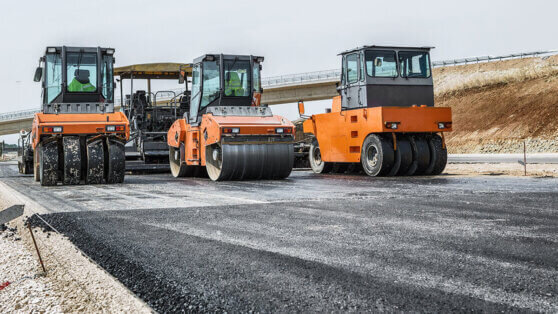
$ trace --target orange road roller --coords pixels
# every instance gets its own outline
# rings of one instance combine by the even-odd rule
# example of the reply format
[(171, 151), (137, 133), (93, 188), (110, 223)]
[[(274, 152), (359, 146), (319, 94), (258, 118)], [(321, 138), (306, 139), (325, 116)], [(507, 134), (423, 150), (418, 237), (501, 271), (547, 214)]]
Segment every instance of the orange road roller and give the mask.
[[(208, 54), (195, 59), (192, 66), (190, 100), (183, 118), (176, 120), (168, 131), (169, 159), (173, 177), (194, 176), (205, 170), (212, 181), (260, 179), (282, 179), (288, 177), (292, 171), (294, 159), (293, 143), (294, 139), (294, 125), (288, 120), (280, 116), (274, 115), (269, 107), (260, 104), (262, 91), (260, 73), (264, 57), (241, 55)], [(187, 71), (181, 71), (180, 83), (184, 83)]]
[(30, 142), (33, 149), (33, 167), (35, 180), (46, 186), (55, 185), (59, 182), (70, 185), (77, 184), (121, 183), (124, 179), (125, 164), (124, 145), (129, 137), (129, 122), (122, 112), (115, 112), (113, 99), (114, 93), (113, 68), (114, 60), (114, 49), (95, 47), (63, 47), (47, 47), (45, 55), (40, 60), (40, 64), (35, 73), (34, 81), (42, 83), (42, 109), (34, 117)]
[[(438, 175), (444, 170), (447, 162), (447, 152), (443, 133), (452, 131), (452, 121), (451, 108), (434, 107), (434, 97), (430, 53), (431, 47), (411, 47), (366, 46), (342, 52), (342, 74), (340, 83), (337, 89), (340, 95), (334, 98), (330, 112), (313, 115), (306, 120), (303, 125), (304, 132), (313, 134), (313, 138), (308, 157), (313, 171), (317, 173), (344, 172), (348, 169), (363, 171), (370, 176), (387, 176)], [(304, 115), (304, 104), (299, 101), (299, 114)]]

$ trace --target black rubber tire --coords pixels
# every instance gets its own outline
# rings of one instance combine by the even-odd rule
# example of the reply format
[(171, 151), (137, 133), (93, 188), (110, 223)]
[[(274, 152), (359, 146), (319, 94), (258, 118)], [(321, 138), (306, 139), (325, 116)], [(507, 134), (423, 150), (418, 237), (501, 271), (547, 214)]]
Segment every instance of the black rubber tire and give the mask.
[(212, 181), (238, 180), (277, 179), (283, 179), (289, 176), (292, 170), (294, 161), (294, 150), (292, 144), (240, 144), (236, 145), (227, 144), (223, 145), (212, 145), (206, 147), (206, 166), (208, 175)]
[[(401, 163), (401, 156), (399, 148), (397, 146), (397, 148), (394, 152), (394, 160), (393, 165), (390, 170), (386, 174), (386, 176), (394, 176), (398, 173)], [(393, 142), (393, 137), (389, 138), (390, 139), (385, 138), (392, 147), (393, 148), (394, 147)]]
[(109, 184), (123, 183), (125, 176), (125, 150), (124, 143), (120, 141), (112, 139), (107, 138), (108, 165), (105, 166), (107, 167), (106, 182)]
[(311, 168), (314, 173), (330, 173), (333, 169), (334, 163), (330, 162), (324, 162), (321, 158), (321, 152), (317, 140), (313, 139), (310, 147), (308, 159)]
[(438, 175), (442, 173), (445, 168), (447, 164), (447, 149), (443, 148), (442, 138), (437, 134), (433, 134), (428, 140), (431, 156), (430, 164), (424, 174), (429, 175)]
[(34, 180), (37, 182), (41, 181), (40, 180), (40, 160), (39, 156), (41, 147), (39, 146), (38, 145), (34, 151), (33, 156)]
[(102, 184), (104, 180), (104, 147), (102, 139), (99, 139), (87, 144), (86, 151), (87, 160), (86, 167), (86, 174), (85, 178), (86, 184)]
[(40, 171), (40, 182), (42, 186), (53, 186), (57, 184), (58, 178), (58, 164), (59, 160), (58, 149), (58, 141), (53, 141), (48, 143), (40, 145), (39, 163)]
[(366, 174), (370, 176), (380, 176), (385, 175), (390, 171), (393, 166), (395, 158), (393, 147), (389, 142), (379, 135), (373, 134), (369, 134), (365, 139), (362, 146), (361, 155), (361, 163)]
[(426, 138), (422, 136), (414, 136), (414, 140), (416, 152), (417, 168), (414, 175), (424, 175), (429, 166), (430, 162), (430, 148), (428, 142)]
[(331, 171), (332, 173), (343, 174), (346, 172), (349, 166), (349, 163), (333, 163), (333, 166)]
[(63, 146), (63, 185), (75, 185), (80, 183), (81, 177), (81, 170), (82, 166), (81, 153), (80, 142), (79, 137), (75, 136), (66, 136), (62, 138)]
[(24, 174), (32, 174), (34, 173), (33, 168), (33, 163), (32, 161), (29, 161), (25, 162)]
[(398, 154), (400, 155), (400, 162), (399, 169), (397, 173), (398, 176), (402, 176), (407, 174), (413, 163), (413, 154), (411, 144), (408, 138), (404, 136), (398, 138), (397, 147)]

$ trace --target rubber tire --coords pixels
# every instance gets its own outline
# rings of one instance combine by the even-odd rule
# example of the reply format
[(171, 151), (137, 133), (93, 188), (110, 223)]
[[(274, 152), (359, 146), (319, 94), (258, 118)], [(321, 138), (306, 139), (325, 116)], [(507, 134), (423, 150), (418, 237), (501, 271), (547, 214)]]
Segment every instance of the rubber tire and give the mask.
[(399, 169), (396, 175), (401, 176), (406, 175), (413, 163), (413, 154), (411, 144), (408, 138), (403, 136), (398, 139), (397, 146), (397, 151), (400, 156), (400, 162)]
[(98, 139), (88, 144), (86, 148), (87, 153), (86, 174), (85, 180), (87, 184), (102, 184), (104, 180), (104, 147), (102, 139)]
[(25, 164), (24, 173), (27, 174), (32, 174), (34, 173), (33, 168), (33, 163), (31, 160), (30, 162), (26, 162)]
[[(393, 166), (395, 158), (394, 153), (393, 147), (388, 141), (384, 139), (380, 136), (375, 134), (369, 134), (365, 139), (362, 146), (361, 155), (361, 162), (364, 171), (367, 175), (372, 176), (381, 176), (386, 174), (390, 171)], [(377, 161), (375, 165), (371, 165), (368, 161), (368, 149), (374, 148), (378, 157)]]
[(438, 175), (442, 173), (445, 168), (447, 164), (447, 149), (443, 149), (443, 143), (442, 138), (437, 134), (435, 134), (430, 137), (428, 141), (430, 149), (431, 155), (430, 165), (425, 172), (426, 175)]
[(81, 164), (82, 166), (81, 153), (80, 142), (79, 137), (75, 136), (65, 136), (62, 138), (63, 146), (63, 185), (75, 185), (80, 183), (81, 175)]
[[(397, 146), (397, 148), (394, 152), (394, 160), (393, 165), (389, 171), (386, 175), (387, 176), (395, 176), (399, 170), (401, 163), (401, 156), (399, 148)], [(393, 142), (393, 137), (392, 137), (388, 139), (386, 138), (390, 146), (394, 147)]]
[(108, 165), (105, 166), (107, 167), (106, 182), (110, 184), (124, 183), (125, 173), (125, 148), (123, 142), (112, 139), (107, 138)]
[(53, 186), (57, 184), (58, 178), (58, 162), (59, 158), (58, 151), (58, 141), (52, 141), (52, 142), (45, 144), (40, 145), (39, 165), (40, 169), (40, 182), (42, 186)]
[[(322, 173), (322, 174), (331, 172), (333, 169), (334, 163), (330, 162), (325, 162), (321, 160), (321, 155), (319, 145), (317, 141), (317, 139), (313, 139), (313, 140), (310, 147), (309, 154), (308, 159), (309, 157), (309, 162), (313, 172), (316, 173)], [(315, 159), (315, 154), (319, 154), (320, 155), (320, 159), (319, 160)], [(316, 152), (314, 151), (319, 150)]]
[(417, 168), (414, 175), (424, 175), (430, 164), (430, 148), (427, 139), (422, 136), (416, 136), (413, 138), (414, 142), (416, 155), (417, 164)]
[(41, 145), (37, 146), (35, 150), (34, 149), (33, 158), (34, 175), (34, 179), (36, 182), (40, 182), (40, 161), (39, 154), (41, 147), (39, 146)]

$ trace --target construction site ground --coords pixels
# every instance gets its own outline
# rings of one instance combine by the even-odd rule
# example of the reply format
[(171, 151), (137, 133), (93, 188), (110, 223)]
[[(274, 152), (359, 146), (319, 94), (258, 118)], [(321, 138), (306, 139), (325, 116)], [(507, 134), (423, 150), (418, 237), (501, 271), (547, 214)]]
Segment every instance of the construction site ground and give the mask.
[[(402, 311), (446, 312), (451, 311), (558, 311), (558, 179), (532, 174), (526, 177), (508, 174), (456, 174), (455, 167), (479, 166), (484, 164), (451, 163), (443, 175), (435, 177), (409, 177), (373, 178), (362, 175), (320, 175), (307, 171), (295, 171), (288, 179), (275, 181), (218, 182), (197, 178), (172, 178), (169, 174), (129, 175), (122, 185), (106, 185), (42, 187), (29, 176), (19, 175), (14, 163), (0, 163), (0, 182), (3, 200), (26, 203), (26, 214), (37, 213), (64, 236), (59, 241), (69, 241), (108, 273), (93, 285), (114, 282), (114, 277), (156, 312), (187, 311), (269, 312)], [(40, 249), (44, 251), (47, 271), (57, 268), (57, 262), (46, 253), (64, 245), (49, 241), (57, 234), (36, 217), (30, 220), (41, 240)], [(123, 294), (110, 298), (115, 288), (104, 288), (107, 305), (125, 304), (132, 312), (144, 310), (142, 303)], [(28, 274), (39, 273), (38, 262), (26, 247), (28, 258), (5, 261), (11, 265), (26, 265)], [(23, 284), (17, 282), (0, 291), (0, 299)], [(48, 273), (44, 280), (65, 285), (65, 281)], [(85, 266), (77, 264), (65, 266), (79, 274)], [(14, 310), (12, 303), (3, 303), (3, 312)], [(486, 163), (482, 168), (496, 169), (499, 163)], [(541, 164), (547, 168), (557, 165)]]

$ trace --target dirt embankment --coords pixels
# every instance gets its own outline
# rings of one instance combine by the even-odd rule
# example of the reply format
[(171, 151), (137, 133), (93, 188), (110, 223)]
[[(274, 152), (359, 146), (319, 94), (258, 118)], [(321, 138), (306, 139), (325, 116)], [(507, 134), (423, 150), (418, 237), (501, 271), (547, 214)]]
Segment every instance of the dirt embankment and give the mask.
[(558, 152), (558, 55), (546, 58), (536, 58), (520, 59), (478, 64), (439, 68), (434, 71), (436, 102), (437, 106), (451, 107), (453, 111), (454, 132), (447, 135), (449, 153), (523, 153), (523, 141), (525, 140), (528, 152)]

